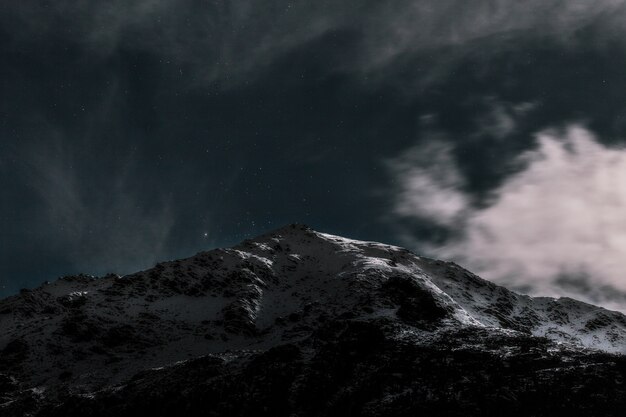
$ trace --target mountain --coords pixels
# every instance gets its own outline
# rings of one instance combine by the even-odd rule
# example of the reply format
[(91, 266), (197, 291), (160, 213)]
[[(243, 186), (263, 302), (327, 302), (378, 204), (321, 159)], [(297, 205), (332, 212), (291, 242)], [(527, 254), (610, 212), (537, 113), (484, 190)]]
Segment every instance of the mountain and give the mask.
[(533, 415), (622, 415), (626, 402), (626, 316), (568, 298), (535, 298), (510, 291), (480, 278), (453, 263), (424, 258), (402, 248), (379, 243), (358, 241), (317, 232), (303, 225), (290, 225), (230, 248), (202, 252), (190, 258), (157, 264), (154, 268), (126, 276), (69, 276), (0, 301), (0, 415), (9, 416), (288, 416), (359, 415), (366, 416), (440, 415), (444, 416)]

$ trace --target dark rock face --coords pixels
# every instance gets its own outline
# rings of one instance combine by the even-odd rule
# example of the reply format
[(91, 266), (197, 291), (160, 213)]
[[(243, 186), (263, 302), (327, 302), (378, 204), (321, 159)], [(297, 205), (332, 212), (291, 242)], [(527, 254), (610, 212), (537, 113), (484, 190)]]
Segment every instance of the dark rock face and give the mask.
[(319, 233), (297, 224), (230, 248), (201, 253), (189, 259), (163, 263), (150, 270), (123, 277), (67, 277), (0, 302), (0, 413), (2, 417), (164, 416), (498, 416), (623, 416), (626, 405), (626, 358), (626, 319), (623, 315), (569, 299), (530, 298), (485, 281), (453, 264), (419, 257), (403, 249), (371, 242), (359, 242)]
[(395, 276), (391, 276), (383, 285), (383, 291), (388, 294), (394, 303), (396, 303), (399, 307), (396, 313), (399, 318), (407, 323), (419, 326), (426, 326), (433, 324), (449, 315), (450, 311), (440, 305), (432, 293), (421, 287), (411, 277)]

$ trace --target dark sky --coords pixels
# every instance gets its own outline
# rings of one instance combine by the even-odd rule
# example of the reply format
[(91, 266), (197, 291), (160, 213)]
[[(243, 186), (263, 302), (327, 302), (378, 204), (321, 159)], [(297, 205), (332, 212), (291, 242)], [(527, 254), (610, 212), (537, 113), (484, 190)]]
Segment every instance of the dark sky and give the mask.
[(47, 1), (25, 0), (0, 4), (0, 296), (67, 274), (127, 273), (152, 266), (156, 261), (188, 256), (202, 250), (229, 245), (287, 223), (300, 222), (331, 233), (398, 244), (426, 254), (454, 260), (492, 280), (532, 294), (571, 295), (623, 310), (626, 282), (626, 180), (626, 6), (623, 1), (484, 0), (316, 1), (227, 1), (169, 0)]

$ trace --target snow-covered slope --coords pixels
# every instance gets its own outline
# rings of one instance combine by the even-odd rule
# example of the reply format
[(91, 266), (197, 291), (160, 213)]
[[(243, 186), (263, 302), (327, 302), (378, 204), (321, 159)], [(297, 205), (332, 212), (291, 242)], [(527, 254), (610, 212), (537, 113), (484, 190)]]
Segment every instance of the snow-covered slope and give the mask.
[(534, 298), (518, 294), (484, 280), (452, 263), (420, 257), (403, 248), (377, 243), (352, 240), (317, 232), (301, 225), (291, 225), (232, 247), (203, 252), (187, 259), (161, 263), (149, 270), (122, 277), (112, 275), (96, 279), (88, 276), (66, 277), (0, 301), (0, 377), (22, 389), (35, 389), (42, 395), (61, 384), (71, 387), (72, 392), (88, 395), (96, 390), (121, 384), (141, 371), (157, 369), (207, 355), (224, 360), (309, 338), (326, 322), (337, 319), (385, 320), (393, 337), (417, 344), (431, 342), (443, 333), (460, 329), (474, 329), (482, 334), (541, 336), (561, 343), (563, 349), (591, 348), (613, 353), (626, 352), (626, 316), (570, 299)]

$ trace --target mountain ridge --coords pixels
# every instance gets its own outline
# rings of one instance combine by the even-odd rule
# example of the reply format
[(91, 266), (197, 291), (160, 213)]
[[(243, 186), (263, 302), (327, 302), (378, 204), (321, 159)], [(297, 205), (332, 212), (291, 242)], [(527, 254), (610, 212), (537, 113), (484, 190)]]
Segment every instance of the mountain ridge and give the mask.
[[(392, 351), (407, 349), (417, 356), (429, 352), (435, 356), (467, 351), (495, 358), (519, 358), (533, 351), (537, 360), (562, 363), (577, 361), (606, 364), (622, 361), (614, 354), (626, 351), (626, 316), (568, 298), (558, 299), (520, 295), (481, 278), (455, 264), (422, 257), (400, 247), (339, 237), (318, 232), (303, 225), (293, 224), (227, 248), (201, 252), (189, 258), (159, 263), (154, 268), (121, 277), (112, 274), (101, 278), (70, 276), (0, 301), (0, 378), (1, 410), (45, 416), (65, 410), (68, 405), (91, 408), (103, 406), (97, 401), (115, 401), (118, 390), (138, 396), (137, 380), (155, 389), (155, 378), (169, 379), (189, 390), (187, 378), (197, 366), (208, 381), (243, 367), (241, 372), (258, 372), (254, 361), (264, 360), (273, 365), (287, 358), (305, 368), (319, 355), (334, 355), (349, 349), (369, 359), (366, 345), (389, 346)], [(117, 405), (123, 409), (128, 398)]]

